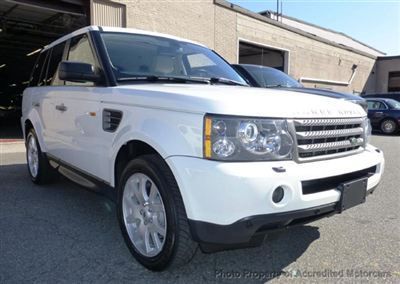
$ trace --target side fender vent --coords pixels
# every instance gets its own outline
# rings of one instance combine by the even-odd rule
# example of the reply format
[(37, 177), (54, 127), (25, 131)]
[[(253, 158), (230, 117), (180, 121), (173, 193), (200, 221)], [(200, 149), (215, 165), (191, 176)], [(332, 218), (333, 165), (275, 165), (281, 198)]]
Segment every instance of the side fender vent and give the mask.
[(115, 132), (117, 129), (122, 119), (123, 114), (122, 112), (118, 110), (104, 109), (103, 112), (103, 130), (109, 132)]

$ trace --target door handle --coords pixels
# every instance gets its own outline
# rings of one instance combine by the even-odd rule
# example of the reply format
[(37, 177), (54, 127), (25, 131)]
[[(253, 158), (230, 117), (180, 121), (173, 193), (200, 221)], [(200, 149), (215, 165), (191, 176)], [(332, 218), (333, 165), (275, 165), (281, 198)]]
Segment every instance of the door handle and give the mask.
[(38, 102), (32, 102), (32, 106), (35, 107), (40, 107), (40, 103)]
[(63, 104), (59, 105), (57, 105), (55, 106), (56, 110), (63, 112), (65, 112), (67, 109), (67, 107)]

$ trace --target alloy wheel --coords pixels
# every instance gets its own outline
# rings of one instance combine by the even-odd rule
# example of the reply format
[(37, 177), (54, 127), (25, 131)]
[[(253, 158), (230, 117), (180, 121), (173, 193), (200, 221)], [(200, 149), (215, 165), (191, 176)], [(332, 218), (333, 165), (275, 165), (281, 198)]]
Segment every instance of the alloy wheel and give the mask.
[(122, 207), (124, 223), (130, 239), (137, 250), (144, 256), (149, 257), (153, 257), (159, 254), (162, 250), (166, 239), (167, 231), (166, 211), (162, 199), (161, 195), (155, 183), (146, 175), (142, 173), (134, 173), (127, 181), (124, 188)]
[(27, 150), (27, 157), (29, 169), (33, 177), (37, 178), (39, 167), (39, 156), (37, 143), (35, 137), (31, 134), (28, 139)]

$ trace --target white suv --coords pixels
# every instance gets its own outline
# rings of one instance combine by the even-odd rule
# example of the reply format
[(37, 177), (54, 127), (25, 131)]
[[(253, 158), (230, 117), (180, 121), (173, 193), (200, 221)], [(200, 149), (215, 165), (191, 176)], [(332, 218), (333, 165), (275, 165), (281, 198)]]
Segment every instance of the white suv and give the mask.
[(57, 171), (80, 184), (89, 187), (101, 186), (115, 188), (119, 223), (127, 245), (136, 259), (149, 269), (160, 270), (189, 261), (198, 246), (205, 252), (260, 244), (269, 230), (304, 223), (342, 211), (364, 202), (367, 194), (373, 191), (380, 181), (384, 166), (383, 152), (368, 144), (370, 127), (364, 111), (360, 106), (349, 102), (284, 90), (257, 89), (249, 87), (224, 59), (206, 47), (190, 41), (166, 35), (129, 29), (98, 27), (93, 26), (81, 29), (54, 42), (43, 49), (34, 68), (29, 88), (24, 91), (22, 124), (26, 141), (28, 168), (33, 182), (40, 184), (49, 181)]

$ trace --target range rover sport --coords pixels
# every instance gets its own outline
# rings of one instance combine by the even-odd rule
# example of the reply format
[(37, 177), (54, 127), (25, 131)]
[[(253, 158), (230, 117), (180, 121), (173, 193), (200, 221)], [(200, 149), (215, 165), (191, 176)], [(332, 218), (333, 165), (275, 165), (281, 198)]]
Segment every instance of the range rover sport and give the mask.
[(81, 29), (50, 44), (43, 49), (34, 67), (29, 87), (24, 91), (21, 121), (26, 142), (28, 171), (35, 184), (46, 183), (59, 173), (86, 187), (104, 186), (114, 190), (117, 197), (117, 214), (122, 233), (130, 251), (139, 262), (151, 270), (160, 270), (187, 263), (199, 247), (206, 252), (260, 244), (269, 230), (307, 222), (341, 212), (364, 202), (367, 196), (379, 183), (384, 167), (383, 152), (369, 144), (370, 128), (366, 113), (359, 105), (326, 97), (312, 96), (287, 90), (251, 88), (222, 57), (204, 46), (187, 40), (161, 34), (129, 29), (91, 26)]

